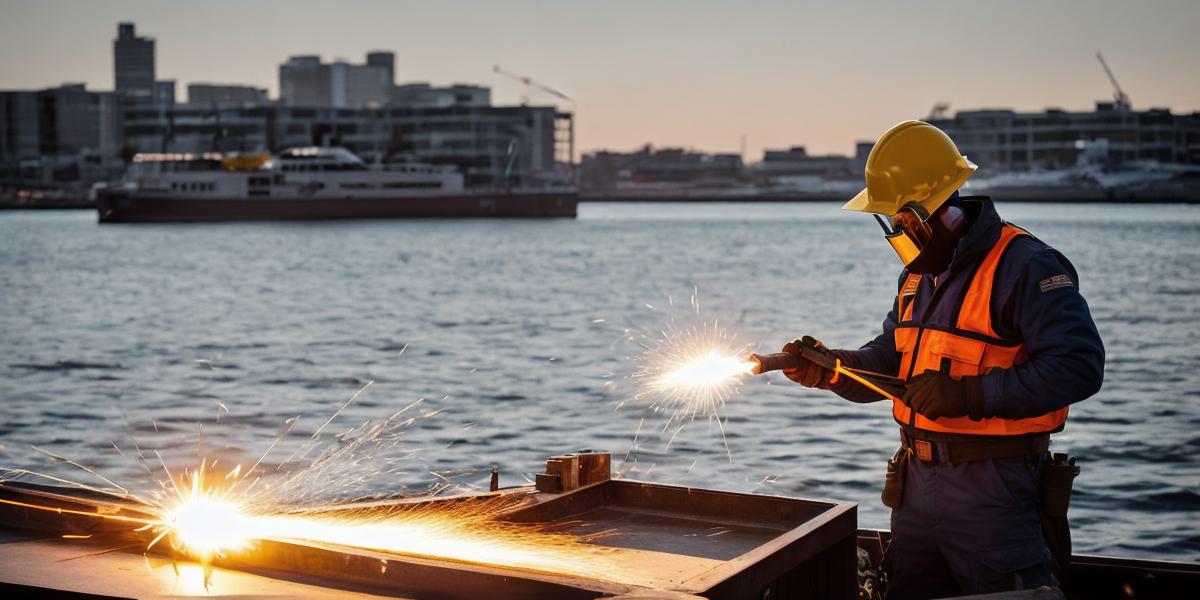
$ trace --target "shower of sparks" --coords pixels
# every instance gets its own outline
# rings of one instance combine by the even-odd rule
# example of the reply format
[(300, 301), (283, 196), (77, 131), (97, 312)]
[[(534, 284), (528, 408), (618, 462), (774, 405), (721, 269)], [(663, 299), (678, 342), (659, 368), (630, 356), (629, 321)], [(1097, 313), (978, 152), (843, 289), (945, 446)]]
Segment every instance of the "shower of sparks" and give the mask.
[(751, 374), (754, 363), (747, 360), (748, 349), (737, 345), (732, 336), (723, 331), (716, 322), (680, 331), (665, 331), (662, 339), (646, 351), (643, 367), (633, 374), (640, 385), (638, 400), (648, 400), (655, 410), (667, 413), (675, 421), (692, 420), (698, 417), (713, 417), (738, 388), (744, 376)]
[[(586, 543), (592, 538), (551, 531), (537, 525), (503, 521), (499, 517), (529, 500), (524, 494), (514, 493), (472, 501), (455, 501), (437, 497), (449, 487), (449, 482), (427, 490), (427, 495), (397, 504), (351, 505), (368, 485), (396, 477), (414, 453), (399, 449), (401, 433), (417, 420), (432, 417), (441, 411), (419, 411), (424, 402), (418, 400), (377, 423), (367, 422), (325, 439), (320, 435), (334, 420), (328, 419), (279, 465), (266, 467), (267, 458), (291, 434), (299, 418), (290, 418), (264, 454), (247, 469), (238, 464), (218, 469), (218, 459), (200, 456), (197, 468), (172, 471), (157, 451), (146, 453), (135, 439), (129, 439), (145, 472), (155, 477), (157, 486), (140, 494), (77, 462), (43, 451), (53, 462), (68, 463), (105, 483), (99, 487), (61, 477), (24, 470), (0, 471), (0, 482), (34, 477), (127, 501), (130, 509), (127, 514), (71, 509), (0, 498), (0, 503), (124, 524), (146, 536), (146, 551), (167, 546), (171, 553), (190, 557), (203, 565), (205, 586), (210, 584), (214, 561), (253, 551), (258, 541), (267, 539), (318, 542), (401, 554), (448, 559), (515, 568), (601, 577), (615, 569), (604, 562), (605, 549)], [(337, 417), (367, 388), (370, 382), (334, 413)], [(308, 462), (306, 457), (315, 451), (317, 457)]]
[[(738, 342), (735, 335), (716, 321), (702, 321), (698, 296), (693, 293), (687, 314), (670, 317), (659, 329), (638, 334), (627, 331), (627, 341), (637, 344), (641, 351), (634, 359), (636, 366), (630, 378), (636, 387), (632, 403), (666, 419), (661, 431), (670, 432), (666, 444), (667, 449), (685, 426), (699, 418), (717, 422), (728, 459), (732, 462), (732, 455), (725, 437), (721, 414), (726, 402), (737, 394), (745, 378), (752, 374), (754, 363), (748, 359), (753, 346)], [(635, 448), (641, 432), (640, 424), (634, 442)], [(669, 308), (674, 310), (674, 301), (668, 297)], [(659, 311), (651, 305), (647, 305), (651, 310)]]

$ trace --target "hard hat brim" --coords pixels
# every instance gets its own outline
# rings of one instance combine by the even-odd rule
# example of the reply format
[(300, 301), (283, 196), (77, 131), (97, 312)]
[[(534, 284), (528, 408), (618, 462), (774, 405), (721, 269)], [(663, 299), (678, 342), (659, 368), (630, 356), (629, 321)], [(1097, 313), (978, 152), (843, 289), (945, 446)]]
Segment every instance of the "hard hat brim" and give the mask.
[[(931, 197), (918, 203), (922, 205), (930, 215), (939, 207), (974, 174), (978, 167), (963, 155), (961, 159), (961, 166), (953, 179), (945, 184)], [(878, 202), (871, 198), (869, 188), (865, 188), (842, 206), (842, 210), (872, 213), (890, 217), (898, 213), (903, 207), (893, 202)]]
[(869, 209), (872, 203), (870, 197), (869, 190), (864, 188), (850, 200), (841, 207), (843, 210), (863, 212), (876, 212)]

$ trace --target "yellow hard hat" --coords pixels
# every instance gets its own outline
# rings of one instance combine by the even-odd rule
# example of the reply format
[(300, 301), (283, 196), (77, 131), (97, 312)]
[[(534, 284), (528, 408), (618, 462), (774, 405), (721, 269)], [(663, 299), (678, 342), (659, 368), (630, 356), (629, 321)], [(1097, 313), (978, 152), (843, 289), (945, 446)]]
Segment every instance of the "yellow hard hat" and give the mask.
[(868, 157), (865, 170), (866, 188), (844, 205), (842, 209), (893, 216), (910, 204), (919, 205), (927, 215), (932, 215), (978, 168), (961, 154), (951, 139), (940, 129), (921, 121), (909, 120), (892, 127), (875, 144)]

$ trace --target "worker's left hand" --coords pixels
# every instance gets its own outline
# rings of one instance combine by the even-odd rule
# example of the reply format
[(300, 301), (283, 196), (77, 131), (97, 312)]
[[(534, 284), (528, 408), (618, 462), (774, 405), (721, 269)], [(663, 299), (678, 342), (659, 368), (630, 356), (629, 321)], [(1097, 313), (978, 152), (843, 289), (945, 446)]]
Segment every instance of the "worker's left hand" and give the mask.
[(914, 410), (928, 419), (966, 417), (976, 421), (984, 418), (984, 399), (981, 378), (972, 376), (955, 379), (948, 372), (929, 370), (913, 378), (907, 382), (903, 401)]

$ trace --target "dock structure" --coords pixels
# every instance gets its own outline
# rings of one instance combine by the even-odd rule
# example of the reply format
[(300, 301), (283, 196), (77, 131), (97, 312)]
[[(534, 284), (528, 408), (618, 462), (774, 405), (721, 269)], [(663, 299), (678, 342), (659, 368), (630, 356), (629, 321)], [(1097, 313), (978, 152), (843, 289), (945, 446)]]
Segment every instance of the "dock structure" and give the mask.
[[(575, 563), (557, 563), (571, 568), (518, 568), (429, 554), (406, 553), (290, 538), (259, 538), (251, 547), (214, 559), (212, 573), (164, 543), (147, 550), (147, 531), (138, 532), (128, 524), (146, 516), (144, 505), (96, 491), (0, 480), (0, 589), (6, 596), (47, 594), (78, 598), (151, 598), (186, 595), (264, 595), (303, 598), (465, 598), (674, 600), (768, 598), (833, 599), (878, 598), (878, 590), (860, 596), (861, 560), (877, 571), (888, 532), (857, 530), (856, 504), (712, 490), (611, 478), (608, 453), (584, 452), (552, 456), (537, 483), (460, 496), (373, 500), (332, 506), (318, 512), (325, 517), (380, 512), (403, 516), (402, 509), (431, 509), (449, 514), (499, 502), (513, 508), (495, 514), (496, 522), (580, 540), (590, 549)], [(1200, 581), (1200, 564), (1082, 556), (1075, 556), (1067, 588), (1067, 598), (1118, 598), (1134, 590), (1137, 598), (1165, 598)], [(1051, 600), (1065, 598), (1060, 589), (1021, 591), (973, 597), (982, 600)], [(581, 563), (597, 556), (593, 569)]]

